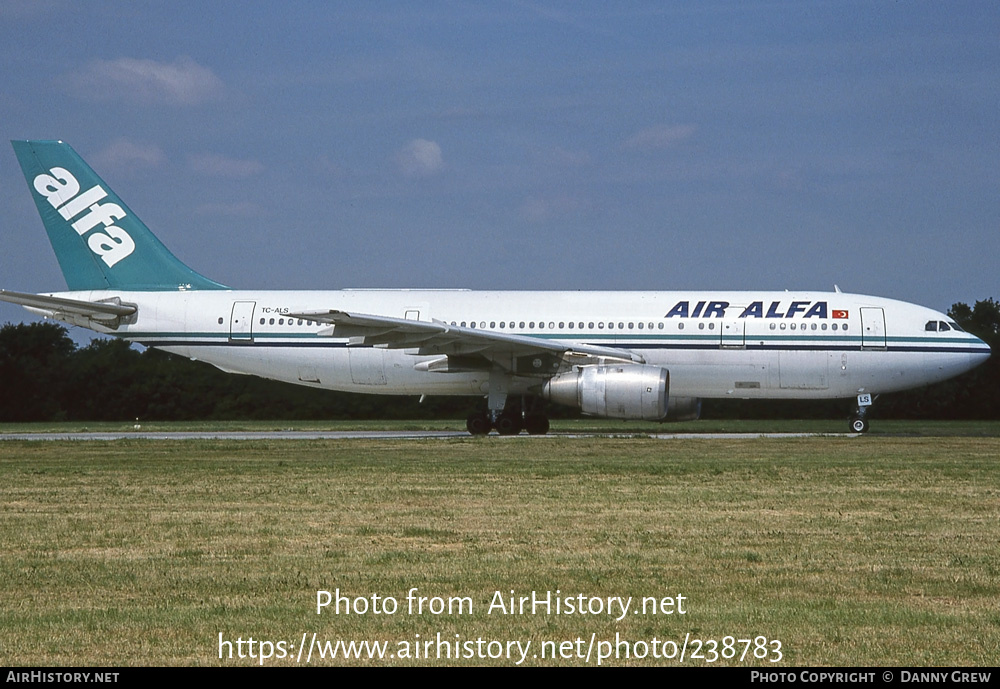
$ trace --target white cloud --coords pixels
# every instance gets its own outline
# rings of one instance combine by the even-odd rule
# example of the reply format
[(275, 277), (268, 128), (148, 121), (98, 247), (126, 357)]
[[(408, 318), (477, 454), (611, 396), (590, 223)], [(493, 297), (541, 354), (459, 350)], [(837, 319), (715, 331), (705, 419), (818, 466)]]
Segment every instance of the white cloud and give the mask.
[(166, 161), (166, 156), (158, 146), (151, 144), (138, 144), (123, 138), (118, 138), (113, 141), (104, 149), (94, 156), (95, 163), (101, 167), (133, 170), (141, 168), (156, 167)]
[(124, 99), (147, 104), (151, 103), (187, 106), (195, 105), (217, 98), (223, 89), (223, 83), (211, 70), (198, 64), (190, 57), (180, 56), (172, 64), (146, 59), (122, 58), (114, 60), (93, 60), (78, 71), (67, 75), (63, 80), (71, 93), (84, 99), (102, 101)]
[(629, 149), (646, 150), (664, 149), (689, 138), (695, 133), (696, 127), (692, 125), (671, 125), (663, 124), (643, 129), (625, 141), (624, 147)]
[(189, 157), (189, 164), (194, 171), (211, 176), (233, 178), (245, 178), (258, 174), (264, 170), (263, 164), (255, 160), (247, 160), (231, 158), (216, 154), (202, 154)]
[(415, 139), (408, 143), (397, 155), (397, 164), (403, 175), (410, 177), (426, 177), (436, 174), (444, 169), (444, 163), (440, 146), (435, 142), (422, 139)]

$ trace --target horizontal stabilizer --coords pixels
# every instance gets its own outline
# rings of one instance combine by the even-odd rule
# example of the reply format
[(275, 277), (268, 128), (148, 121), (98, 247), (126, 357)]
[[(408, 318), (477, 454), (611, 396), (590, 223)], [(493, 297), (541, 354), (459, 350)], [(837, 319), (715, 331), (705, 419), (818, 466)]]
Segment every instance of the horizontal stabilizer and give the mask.
[(101, 321), (109, 321), (133, 314), (138, 310), (135, 306), (108, 301), (95, 302), (42, 295), (23, 293), (5, 290), (0, 290), (0, 300), (35, 309), (61, 314), (82, 316)]

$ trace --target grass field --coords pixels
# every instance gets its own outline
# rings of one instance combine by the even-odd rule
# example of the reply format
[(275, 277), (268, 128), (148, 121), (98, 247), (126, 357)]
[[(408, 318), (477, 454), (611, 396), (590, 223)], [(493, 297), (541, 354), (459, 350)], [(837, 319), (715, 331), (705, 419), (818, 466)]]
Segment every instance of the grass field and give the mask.
[[(347, 431), (360, 430), (413, 431), (420, 430), (465, 432), (465, 419), (442, 419), (444, 420), (261, 421), (121, 422), (60, 422), (0, 423), (0, 437), (25, 433), (129, 432), (137, 429), (148, 432), (184, 431), (189, 432), (251, 432), (293, 430), (302, 431)], [(703, 420), (679, 423), (665, 423), (582, 418), (552, 420), (552, 434), (592, 433), (623, 436), (634, 435), (689, 433), (780, 433), (784, 432), (846, 434), (847, 419), (775, 420)], [(875, 419), (872, 423), (871, 436), (898, 435), (936, 437), (941, 436), (1000, 437), (1000, 422), (980, 421), (912, 421)]]
[[(781, 663), (753, 657), (753, 644), (743, 665), (996, 665), (1000, 656), (1000, 480), (996, 426), (952, 426), (948, 437), (879, 436), (832, 438), (721, 440), (653, 440), (637, 438), (273, 441), (0, 442), (0, 662), (10, 665), (256, 665), (258, 659), (219, 659), (219, 640), (267, 640), (294, 656), (302, 639), (386, 641), (392, 654), (404, 643), (441, 637), (446, 641), (531, 641), (525, 664), (585, 664), (584, 658), (534, 659), (546, 640), (584, 652), (591, 640), (645, 642), (646, 658), (608, 658), (604, 664), (678, 664), (678, 659), (653, 658), (652, 641), (714, 640), (764, 637), (781, 642)], [(560, 590), (559, 597), (610, 597), (657, 598), (683, 596), (686, 614), (543, 614), (486, 614), (496, 591), (508, 597), (512, 588), (517, 596)], [(338, 590), (352, 598), (393, 597), (400, 605), (395, 615), (315, 613), (317, 590)], [(468, 614), (407, 614), (407, 592), (416, 586), (419, 596), (471, 599)], [(514, 664), (515, 658), (341, 660), (336, 664)], [(271, 658), (266, 665), (291, 665), (291, 658)], [(687, 656), (683, 664), (709, 664)]]

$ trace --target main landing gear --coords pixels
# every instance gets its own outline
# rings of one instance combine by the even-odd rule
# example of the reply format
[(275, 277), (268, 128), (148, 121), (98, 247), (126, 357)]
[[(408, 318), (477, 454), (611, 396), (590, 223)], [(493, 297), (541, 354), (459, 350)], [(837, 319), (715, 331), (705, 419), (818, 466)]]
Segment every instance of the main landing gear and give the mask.
[(494, 428), (499, 435), (516, 435), (525, 429), (529, 434), (538, 435), (547, 433), (549, 429), (549, 420), (538, 411), (539, 401), (535, 398), (528, 398), (521, 396), (518, 404), (515, 398), (508, 403), (509, 391), (514, 377), (507, 370), (495, 365), (490, 372), (487, 399), (487, 411), (475, 411), (467, 419), (467, 428), (470, 434), (477, 436), (487, 435)]
[(521, 407), (508, 407), (503, 410), (492, 414), (486, 411), (477, 411), (469, 415), (467, 419), (467, 430), (474, 436), (486, 435), (494, 428), (499, 435), (517, 435), (523, 430), (532, 435), (543, 435), (547, 433), (550, 427), (548, 418), (541, 413), (533, 412), (523, 412)]

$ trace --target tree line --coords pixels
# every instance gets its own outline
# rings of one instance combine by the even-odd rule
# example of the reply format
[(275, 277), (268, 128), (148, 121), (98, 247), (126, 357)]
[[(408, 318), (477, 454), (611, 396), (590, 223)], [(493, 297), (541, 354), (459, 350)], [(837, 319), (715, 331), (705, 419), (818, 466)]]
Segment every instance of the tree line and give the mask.
[[(5, 324), (0, 330), (0, 422), (53, 421), (201, 420), (273, 419), (277, 420), (462, 418), (478, 401), (470, 398), (432, 397), (419, 404), (417, 397), (366, 395), (320, 390), (247, 376), (226, 374), (210, 365), (153, 349), (137, 350), (124, 340), (95, 338), (88, 346), (78, 347), (64, 327), (47, 321), (27, 324)], [(1000, 357), (994, 356), (987, 363), (960, 377), (927, 388), (880, 396), (873, 411), (880, 418), (1000, 419)], [(704, 400), (704, 418), (814, 418), (846, 416), (851, 405), (843, 400), (811, 402), (791, 401)], [(971, 306), (957, 302), (947, 314), (964, 329), (984, 339), (996, 352), (1000, 341), (1000, 303), (990, 298)], [(574, 416), (574, 410), (553, 407), (552, 416)]]

